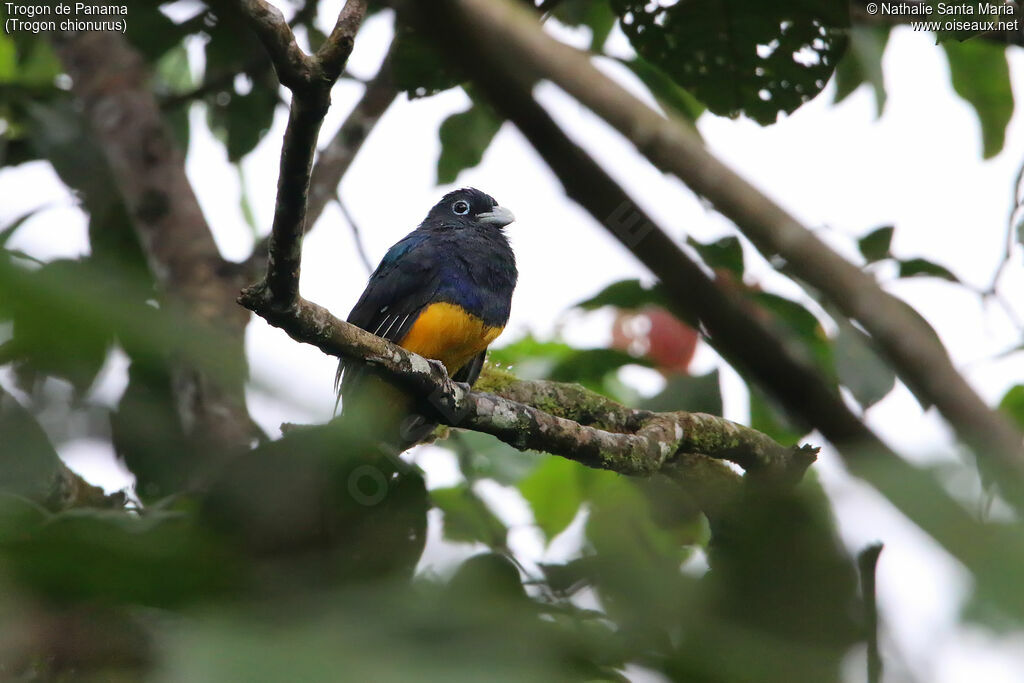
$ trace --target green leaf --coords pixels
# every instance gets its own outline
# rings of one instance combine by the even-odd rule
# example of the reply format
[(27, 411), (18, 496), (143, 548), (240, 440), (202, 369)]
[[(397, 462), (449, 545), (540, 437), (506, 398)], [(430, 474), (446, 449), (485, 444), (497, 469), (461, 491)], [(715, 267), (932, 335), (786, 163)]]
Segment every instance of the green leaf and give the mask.
[(226, 108), (227, 148), (229, 161), (236, 162), (253, 150), (272, 125), (275, 109), (278, 103), (276, 90), (256, 86), (246, 95), (233, 94)]
[(0, 228), (0, 248), (3, 248), (18, 229), (29, 219), (41, 211), (46, 207), (29, 210), (6, 225)]
[(975, 109), (981, 128), (983, 147), (983, 157), (987, 159), (996, 155), (1003, 149), (1006, 132), (1014, 110), (1014, 99), (1010, 79), (1009, 67), (1005, 47), (983, 40), (971, 40), (960, 43), (952, 41), (942, 43), (949, 63), (952, 84), (955, 91)]
[(568, 26), (585, 26), (589, 28), (592, 34), (590, 50), (594, 52), (600, 52), (616, 22), (616, 17), (607, 0), (567, 0), (559, 3), (552, 11), (552, 15), (561, 23)]
[(471, 431), (454, 431), (448, 440), (437, 444), (455, 452), (459, 459), (460, 470), (469, 482), (485, 478), (491, 479), (503, 485), (514, 485), (535, 468), (539, 454), (531, 451), (519, 451), (490, 435)]
[(722, 415), (722, 401), (719, 377), (719, 371), (715, 369), (707, 374), (698, 376), (682, 375), (673, 375), (668, 378), (666, 385), (660, 393), (641, 402), (639, 407), (656, 412), (666, 412), (682, 410), (690, 412), (700, 412), (716, 415)]
[(0, 441), (0, 491), (23, 496), (38, 503), (45, 503), (57, 478), (59, 469), (59, 458), (48, 438), (33, 416), (9, 394), (0, 387), (0, 433), (3, 437)]
[(608, 374), (628, 365), (640, 365), (650, 367), (651, 363), (647, 359), (635, 357), (624, 351), (608, 348), (597, 348), (575, 350), (555, 363), (548, 374), (548, 379), (565, 382), (575, 382), (596, 390), (601, 391), (603, 380)]
[(13, 40), (5, 34), (0, 33), (0, 84), (14, 82), (17, 71), (17, 57), (15, 44)]
[(877, 354), (869, 337), (842, 318), (837, 316), (839, 330), (835, 342), (836, 369), (840, 382), (849, 389), (860, 404), (866, 409), (881, 400), (894, 388), (896, 377), (894, 370)]
[(461, 542), (482, 542), (491, 547), (504, 547), (507, 533), (506, 527), (490, 510), (484, 502), (466, 484), (453, 487), (433, 490), (429, 492), (430, 499), (444, 514), (444, 537), (449, 540)]
[(579, 480), (580, 465), (563, 458), (551, 456), (547, 458), (529, 475), (518, 484), (520, 492), (530, 505), (536, 522), (549, 542), (570, 525), (583, 502), (583, 493)]
[(640, 79), (663, 108), (676, 113), (680, 117), (691, 124), (691, 128), (696, 131), (695, 123), (705, 110), (705, 106), (694, 96), (675, 82), (662, 70), (640, 57), (629, 60), (619, 60), (626, 66)]
[(742, 247), (738, 238), (733, 236), (726, 236), (708, 244), (704, 244), (691, 237), (687, 237), (687, 243), (697, 250), (703, 261), (711, 268), (715, 270), (723, 269), (729, 271), (742, 280), (744, 273), (744, 257)]
[(618, 308), (630, 310), (642, 308), (648, 305), (654, 305), (669, 308), (670, 304), (662, 289), (658, 286), (648, 287), (643, 286), (639, 280), (631, 279), (610, 284), (593, 297), (578, 303), (573, 307), (588, 311), (594, 310), (607, 306), (614, 306)]
[(800, 340), (807, 359), (815, 364), (826, 379), (835, 381), (835, 365), (830, 341), (816, 316), (800, 304), (780, 296), (765, 292), (756, 292), (750, 296), (762, 309), (772, 314), (772, 323), (782, 327), (784, 331)]
[(756, 386), (749, 385), (749, 393), (750, 427), (767, 435), (784, 446), (794, 445), (803, 437), (807, 430), (803, 429), (791, 421), (788, 416), (776, 402)]
[[(171, 49), (159, 59), (155, 72), (159, 80), (158, 87), (169, 93), (183, 93), (195, 87), (188, 60), (188, 55), (183, 45), (178, 45)], [(189, 142), (189, 107), (185, 106), (174, 107), (171, 111), (165, 111), (164, 115), (180, 150), (187, 150)]]
[(887, 25), (872, 26), (854, 25), (849, 28), (850, 47), (837, 66), (835, 73), (836, 89), (834, 102), (838, 103), (842, 101), (862, 84), (867, 83), (873, 88), (876, 104), (876, 116), (882, 116), (887, 96), (882, 65), (882, 61), (889, 37), (891, 27)]
[(953, 282), (959, 282), (959, 280), (953, 273), (943, 266), (932, 262), (922, 258), (912, 258), (914, 259), (900, 260), (899, 277), (903, 278), (916, 277), (935, 277), (947, 280)]
[(392, 72), (395, 86), (408, 94), (411, 99), (432, 95), (454, 87), (465, 80), (461, 75), (452, 71), (447, 61), (440, 56), (429, 39), (422, 36), (408, 22), (401, 22), (398, 28), (392, 62)]
[(577, 349), (559, 341), (539, 341), (531, 335), (527, 335), (521, 339), (506, 346), (489, 351), (489, 360), (496, 365), (509, 369), (514, 369), (517, 376), (524, 379), (539, 379), (548, 377), (552, 368), (560, 361), (576, 353)]
[(1001, 400), (999, 405), (999, 409), (1008, 414), (1017, 424), (1020, 429), (1024, 430), (1024, 384), (1018, 384), (1008, 390)]
[(638, 54), (663, 70), (677, 83), (691, 92), (715, 114), (730, 116), (745, 114), (762, 124), (773, 123), (780, 112), (789, 113), (819, 93), (824, 87), (845, 47), (845, 30), (849, 24), (848, 6), (840, 0), (780, 0), (776, 2), (743, 2), (739, 5), (733, 0), (694, 0), (666, 6), (641, 0), (612, 0), (612, 6), (620, 19), (620, 25)]
[(502, 122), (487, 106), (474, 102), (467, 110), (451, 115), (442, 122), (439, 131), (441, 150), (437, 165), (437, 184), (446, 184), (454, 182), (462, 170), (473, 167), (480, 163), (487, 148), (500, 128)]
[(894, 230), (894, 226), (884, 226), (876, 229), (862, 237), (858, 241), (858, 248), (868, 263), (872, 263), (887, 258), (891, 255), (890, 248)]

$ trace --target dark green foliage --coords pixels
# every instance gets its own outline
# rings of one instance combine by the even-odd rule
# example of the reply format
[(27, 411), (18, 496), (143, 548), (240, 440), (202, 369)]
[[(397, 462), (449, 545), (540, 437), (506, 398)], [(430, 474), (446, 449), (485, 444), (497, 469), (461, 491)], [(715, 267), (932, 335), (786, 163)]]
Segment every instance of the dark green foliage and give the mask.
[(667, 378), (665, 387), (660, 393), (641, 402), (640, 407), (657, 412), (679, 410), (685, 410), (689, 412), (702, 412), (714, 415), (722, 415), (722, 401), (719, 380), (719, 371), (716, 369), (703, 376), (673, 375)]
[(864, 408), (868, 408), (882, 399), (894, 388), (896, 380), (895, 371), (878, 355), (870, 338), (843, 318), (836, 316), (839, 321), (839, 330), (835, 340), (835, 358), (837, 374), (841, 383), (848, 388), (856, 399)]
[(727, 2), (723, 0), (702, 0), (675, 4), (642, 2), (638, 0), (613, 0), (612, 5), (623, 29), (640, 55), (669, 74), (678, 84), (694, 93), (713, 113), (731, 116), (745, 114), (763, 124), (773, 123), (779, 113), (790, 113), (823, 89), (845, 48), (843, 31), (849, 23), (847, 6), (837, 0), (817, 0), (813, 2)]
[(461, 171), (479, 164), (487, 148), (501, 126), (501, 122), (486, 104), (474, 101), (468, 109), (450, 116), (441, 124), (439, 131), (441, 146), (441, 152), (437, 165), (437, 184), (453, 183)]
[(849, 28), (849, 48), (836, 66), (835, 77), (836, 82), (835, 103), (841, 102), (861, 85), (866, 83), (871, 86), (875, 97), (878, 117), (883, 113), (887, 95), (882, 65), (882, 60), (889, 37), (891, 27), (887, 25), (867, 26), (854, 25)]
[(696, 249), (704, 262), (713, 269), (729, 271), (741, 281), (744, 273), (744, 260), (742, 247), (738, 237), (728, 236), (707, 244), (703, 244), (691, 237), (687, 237), (687, 244)]
[(398, 28), (392, 66), (395, 85), (412, 99), (432, 95), (460, 84), (465, 79), (452, 71), (450, 65), (439, 55), (432, 43), (410, 25), (403, 25)]
[(591, 39), (590, 50), (600, 52), (616, 21), (616, 17), (611, 8), (608, 0), (566, 0), (556, 4), (552, 14), (560, 22), (569, 26), (586, 26), (591, 32)]
[(641, 284), (639, 280), (623, 280), (609, 285), (593, 297), (577, 304), (576, 307), (586, 310), (595, 310), (604, 306), (613, 306), (624, 309), (637, 309), (647, 305), (657, 305), (666, 307), (671, 303), (658, 286), (648, 287)]
[(899, 276), (904, 278), (911, 277), (934, 277), (954, 282), (959, 282), (958, 278), (946, 267), (923, 258), (914, 258), (899, 261)]
[(883, 226), (877, 228), (858, 240), (858, 248), (868, 263), (872, 263), (887, 258), (891, 256), (890, 250), (891, 242), (894, 231), (894, 226)]
[(444, 513), (444, 534), (447, 539), (460, 542), (482, 542), (491, 547), (504, 547), (507, 530), (505, 526), (490, 510), (470, 487), (463, 485), (443, 489), (435, 489), (430, 492), (431, 502)]
[(702, 115), (706, 108), (700, 101), (670, 78), (665, 72), (640, 57), (622, 61), (639, 78), (655, 97), (661, 106), (669, 113), (673, 113), (679, 118), (692, 124)]
[(1003, 148), (1006, 131), (1014, 110), (1014, 98), (1011, 86), (1008, 61), (1003, 47), (980, 40), (970, 40), (965, 42), (945, 41), (942, 46), (949, 62), (951, 79), (954, 90), (974, 108), (979, 120), (982, 136), (983, 158), (990, 158), (998, 154)]

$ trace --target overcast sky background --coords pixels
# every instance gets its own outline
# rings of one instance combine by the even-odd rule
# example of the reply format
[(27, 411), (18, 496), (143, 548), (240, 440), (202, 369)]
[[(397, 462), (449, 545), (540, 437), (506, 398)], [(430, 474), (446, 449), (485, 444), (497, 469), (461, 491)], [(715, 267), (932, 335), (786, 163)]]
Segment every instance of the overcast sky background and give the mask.
[[(884, 62), (889, 97), (883, 117), (876, 119), (874, 98), (864, 86), (838, 106), (832, 105), (833, 88), (771, 127), (705, 115), (698, 125), (711, 150), (802, 220), (840, 252), (856, 260), (855, 238), (882, 224), (896, 224), (893, 252), (902, 257), (923, 256), (948, 267), (963, 281), (986, 288), (1002, 255), (1015, 175), (1024, 157), (1024, 107), (1018, 106), (1001, 155), (983, 163), (980, 132), (973, 110), (952, 92), (944, 56), (929, 34), (895, 29)], [(1002, 635), (958, 625), (957, 612), (970, 590), (969, 574), (874, 491), (846, 475), (838, 458), (827, 447), (816, 466), (834, 505), (843, 539), (853, 552), (878, 539), (886, 543), (877, 572), (885, 652), (898, 652), (911, 671), (888, 671), (888, 680), (1017, 682), (1024, 679), (1024, 634)], [(509, 324), (497, 346), (531, 333), (545, 339), (559, 334), (575, 346), (605, 346), (610, 339), (610, 314), (571, 312), (570, 307), (616, 279), (651, 276), (579, 207), (565, 198), (559, 183), (516, 130), (506, 123), (478, 167), (462, 173), (457, 184), (477, 186), (514, 211), (518, 220), (508, 228), (522, 273)], [(439, 122), (469, 104), (461, 90), (410, 102), (402, 96), (380, 121), (340, 188), (373, 262), (416, 225), (449, 186), (435, 186)], [(1005, 312), (961, 288), (931, 279), (892, 283), (889, 288), (917, 308), (937, 330), (958, 365), (985, 399), (994, 404), (1011, 385), (1024, 381), (1024, 353), (992, 362), (991, 357), (1020, 343), (1019, 333)], [(730, 223), (705, 207), (679, 182), (653, 169), (616, 133), (554, 86), (543, 84), (538, 97), (560, 123), (606, 167), (680, 242), (687, 234), (704, 241), (735, 232)], [(335, 361), (256, 320), (249, 327), (247, 345), (254, 377), (249, 397), (252, 416), (272, 434), (283, 421), (312, 422), (330, 418)], [(86, 223), (75, 202), (44, 163), (0, 171), (0, 225), (33, 207), (54, 204), (21, 227), (9, 245), (46, 259), (87, 254)], [(239, 177), (205, 127), (203, 107), (195, 105), (187, 171), (221, 250), (230, 259), (246, 258), (254, 240), (239, 208)], [(364, 286), (367, 274), (354, 253), (351, 230), (334, 204), (305, 241), (301, 294), (345, 317)], [(917, 462), (956, 458), (948, 430), (934, 412), (923, 413), (910, 393), (900, 387), (868, 413), (869, 425), (897, 450)], [(512, 527), (509, 545), (528, 561), (559, 559), (579, 546), (582, 516), (546, 549), (519, 494), (491, 484), (478, 491)], [(272, 131), (242, 165), (258, 226), (267, 231), (271, 222), (285, 112), (279, 111)], [(92, 480), (114, 490), (131, 483), (104, 443), (84, 438), (62, 446), (62, 457)], [(373, 76), (390, 39), (390, 16), (373, 16), (360, 34), (349, 67), (357, 76)], [(477, 548), (441, 542), (436, 516), (420, 570), (442, 574)], [(459, 477), (453, 457), (429, 446), (409, 455), (427, 472), (429, 487), (452, 485)], [(91, 392), (94, 399), (115, 406), (126, 383), (126, 359), (115, 353)], [(783, 295), (800, 296), (797, 288), (774, 273), (747, 244), (748, 280)], [(360, 84), (340, 83), (320, 140), (327, 141), (362, 92)], [(1017, 317), (1024, 319), (1024, 270), (1019, 248), (1001, 283)], [(723, 370), (725, 417), (747, 420), (745, 388), (733, 372)], [(653, 371), (629, 367), (622, 376), (645, 392), (657, 391), (661, 380)], [(1024, 55), (1010, 52), (1016, 100), (1024, 103)], [(692, 368), (699, 374), (719, 365), (717, 355), (702, 345)], [(604, 59), (598, 65), (641, 95), (631, 73)], [(585, 47), (587, 34), (548, 23), (560, 39)], [(616, 30), (608, 46), (616, 55), (630, 55), (627, 39)], [(198, 41), (189, 47), (195, 73), (201, 73), (202, 50)], [(863, 660), (851, 656), (849, 680), (863, 679)], [(323, 3), (321, 21), (326, 28), (341, 1)], [(173, 9), (188, 16), (196, 7), (183, 1)], [(13, 390), (9, 375), (0, 374), (0, 383)]]

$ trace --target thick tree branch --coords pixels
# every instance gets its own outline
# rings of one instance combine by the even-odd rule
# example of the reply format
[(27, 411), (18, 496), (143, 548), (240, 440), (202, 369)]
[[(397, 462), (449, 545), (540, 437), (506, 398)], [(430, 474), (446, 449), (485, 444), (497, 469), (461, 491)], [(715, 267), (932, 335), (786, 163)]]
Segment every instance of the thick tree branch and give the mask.
[(286, 307), (297, 299), (302, 238), (305, 230), (307, 201), (313, 157), (320, 128), (330, 103), (330, 91), (352, 50), (355, 35), (366, 13), (366, 0), (348, 0), (342, 9), (334, 29), (315, 57), (307, 55), (297, 47), (291, 30), (281, 13), (263, 0), (238, 0), (239, 5), (268, 51), (282, 83), (292, 91), (292, 101), (282, 150), (275, 215), (268, 247), (268, 266), (265, 280), (254, 287), (268, 290), (277, 306)]
[[(280, 309), (265, 290), (248, 290), (239, 302), (301, 342), (312, 344), (331, 355), (361, 359), (393, 376), (422, 400), (422, 407), (429, 417), (443, 424), (490, 434), (519, 449), (532, 449), (559, 455), (591, 467), (609, 469), (623, 474), (647, 476), (661, 472), (679, 477), (693, 470), (674, 463), (683, 454), (692, 453), (733, 462), (757, 476), (785, 483), (795, 483), (816, 457), (817, 449), (809, 447), (785, 448), (758, 432), (719, 417), (687, 412), (660, 413), (631, 409), (575, 385), (550, 382), (525, 382), (492, 370), (482, 379), (482, 387), (491, 391), (474, 390), (451, 381), (441, 364), (426, 359), (333, 316), (328, 310), (298, 297), (288, 309)], [(593, 425), (576, 421), (590, 417)]]
[(586, 55), (547, 36), (537, 24), (535, 14), (506, 0), (444, 0), (437, 4), (437, 15), (448, 15), (448, 24), (462, 27), (460, 34), (488, 37), (475, 43), (494, 60), (524, 77), (549, 78), (624, 134), (658, 168), (677, 176), (734, 222), (765, 256), (782, 256), (792, 272), (828, 297), (850, 318), (859, 321), (879, 345), (903, 379), (934, 404), (966, 443), (1000, 469), (1003, 489), (1016, 505), (1024, 506), (1024, 457), (1021, 434), (1002, 416), (988, 407), (954, 368), (944, 348), (924, 322), (906, 304), (883, 291), (872, 277), (840, 257), (783, 209), (746, 182), (706, 150), (698, 137), (686, 126), (657, 113), (592, 66)]
[[(72, 80), (72, 91), (79, 102), (111, 169), (156, 282), (172, 304), (185, 307), (199, 321), (226, 332), (243, 358), (243, 331), (249, 317), (230, 304), (234, 284), (223, 276), (225, 266), (184, 171), (184, 160), (163, 122), (158, 104), (148, 85), (149, 78), (140, 55), (118, 34), (110, 32), (85, 32), (53, 35), (59, 56)], [(244, 406), (244, 375), (218, 381), (192, 368), (176, 366), (174, 383), (180, 417), (188, 430), (208, 437), (224, 450), (247, 444), (255, 431)]]

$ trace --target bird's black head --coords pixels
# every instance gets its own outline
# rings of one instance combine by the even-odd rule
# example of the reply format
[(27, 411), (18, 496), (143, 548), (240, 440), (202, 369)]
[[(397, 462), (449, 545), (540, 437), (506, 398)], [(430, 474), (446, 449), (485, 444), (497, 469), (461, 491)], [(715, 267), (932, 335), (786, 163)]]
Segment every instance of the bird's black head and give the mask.
[(474, 188), (462, 188), (448, 193), (431, 209), (422, 226), (481, 226), (501, 229), (515, 220), (510, 210), (500, 207), (493, 198), (485, 193)]

